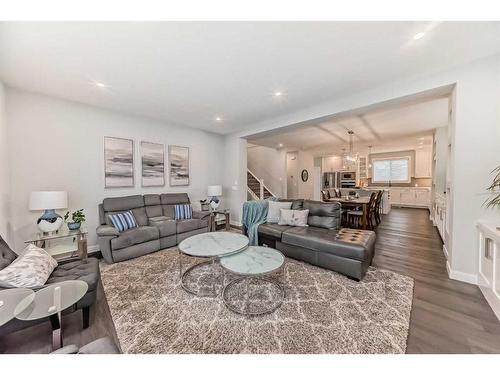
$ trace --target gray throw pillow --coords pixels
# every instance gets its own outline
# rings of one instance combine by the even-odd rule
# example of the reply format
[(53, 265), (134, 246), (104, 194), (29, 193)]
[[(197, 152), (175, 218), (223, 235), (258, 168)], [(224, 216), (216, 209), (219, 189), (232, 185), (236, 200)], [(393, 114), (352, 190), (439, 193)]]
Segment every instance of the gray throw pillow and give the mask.
[(309, 225), (307, 224), (308, 218), (309, 210), (298, 210), (284, 209), (280, 209), (280, 218), (278, 222), (279, 225), (286, 225), (302, 227), (306, 227)]
[(29, 244), (17, 259), (8, 266), (0, 271), (0, 287), (9, 288), (33, 288), (42, 287), (46, 282), (51, 274), (58, 264), (56, 260), (43, 249), (32, 244)]
[(269, 201), (267, 220), (268, 223), (278, 223), (280, 215), (280, 209), (290, 209), (292, 204), (292, 202), (285, 202)]

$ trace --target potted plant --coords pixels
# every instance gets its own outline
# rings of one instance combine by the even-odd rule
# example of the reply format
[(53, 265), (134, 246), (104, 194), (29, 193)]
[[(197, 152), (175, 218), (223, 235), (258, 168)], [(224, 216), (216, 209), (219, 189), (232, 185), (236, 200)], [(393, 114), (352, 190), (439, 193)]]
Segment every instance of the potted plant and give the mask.
[(67, 223), (68, 229), (71, 230), (76, 230), (80, 229), (81, 223), (85, 222), (85, 214), (83, 213), (83, 209), (78, 209), (80, 210), (74, 211), (71, 215), (72, 221), (70, 222), (67, 221), (69, 217), (70, 213), (70, 211), (69, 211), (64, 215), (64, 219)]
[[(493, 180), (491, 184), (487, 189), (492, 196), (487, 199), (485, 203), (485, 204), (487, 208), (491, 207), (495, 207), (500, 209), (500, 166), (497, 167), (490, 173), (494, 175)], [(500, 230), (500, 227), (497, 227), (498, 230)]]

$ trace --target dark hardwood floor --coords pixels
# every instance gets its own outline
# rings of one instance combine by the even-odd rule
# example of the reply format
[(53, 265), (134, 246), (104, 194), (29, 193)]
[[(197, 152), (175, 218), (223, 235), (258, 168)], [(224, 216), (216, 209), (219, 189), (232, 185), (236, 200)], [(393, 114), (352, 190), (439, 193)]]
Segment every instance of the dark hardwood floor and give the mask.
[[(413, 306), (411, 314), (407, 353), (500, 353), (500, 324), (478, 288), (472, 285), (448, 279), (445, 263), (446, 260), (442, 251), (442, 243), (438, 233), (430, 221), (428, 211), (423, 209), (397, 209), (392, 210), (390, 214), (384, 216), (381, 224), (377, 229), (377, 239), (374, 266), (380, 267), (413, 277), (415, 280)], [(62, 319), (66, 345), (73, 343), (80, 346), (99, 337), (110, 336), (116, 340), (116, 335), (102, 287), (99, 286), (97, 304), (92, 310), (91, 326), (87, 330), (81, 331), (81, 316), (80, 312), (69, 314)], [(51, 351), (49, 322), (0, 338), (0, 353), (46, 353)]]
[(500, 323), (491, 309), (477, 286), (449, 279), (446, 269), (446, 259), (442, 250), (442, 242), (438, 232), (429, 219), (429, 212), (424, 209), (396, 208), (382, 218), (382, 222), (377, 229), (377, 237), (374, 266), (390, 270), (413, 277), (415, 281), (407, 353), (500, 353)]

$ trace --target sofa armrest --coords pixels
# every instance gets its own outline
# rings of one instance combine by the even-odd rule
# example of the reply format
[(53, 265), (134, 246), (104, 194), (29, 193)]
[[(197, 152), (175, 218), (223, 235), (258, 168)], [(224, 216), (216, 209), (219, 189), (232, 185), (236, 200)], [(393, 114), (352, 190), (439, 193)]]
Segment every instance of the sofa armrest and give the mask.
[(98, 236), (119, 236), (120, 233), (119, 232), (116, 228), (110, 225), (102, 225), (98, 227), (97, 226), (96, 232)]
[(193, 219), (204, 219), (210, 216), (210, 211), (194, 211), (193, 209), (192, 215)]

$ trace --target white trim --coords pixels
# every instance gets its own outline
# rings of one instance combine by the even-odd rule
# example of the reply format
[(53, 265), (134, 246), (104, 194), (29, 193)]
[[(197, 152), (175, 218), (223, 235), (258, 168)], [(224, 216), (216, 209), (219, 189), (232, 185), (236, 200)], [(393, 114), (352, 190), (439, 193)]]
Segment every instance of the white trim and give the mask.
[[(445, 244), (444, 243), (442, 247), (443, 251), (443, 252), (447, 260), (449, 259), (449, 254)], [(447, 263), (448, 265), (448, 262)]]
[(447, 260), (446, 264), (446, 268), (450, 279), (456, 280), (464, 282), (475, 285), (478, 285), (478, 275), (466, 273), (458, 271), (452, 269), (448, 261)]
[(496, 316), (499, 321), (500, 321), (500, 296), (496, 295), (493, 291), (492, 289), (486, 287), (480, 286), (479, 287), (482, 293), (492, 309)]

